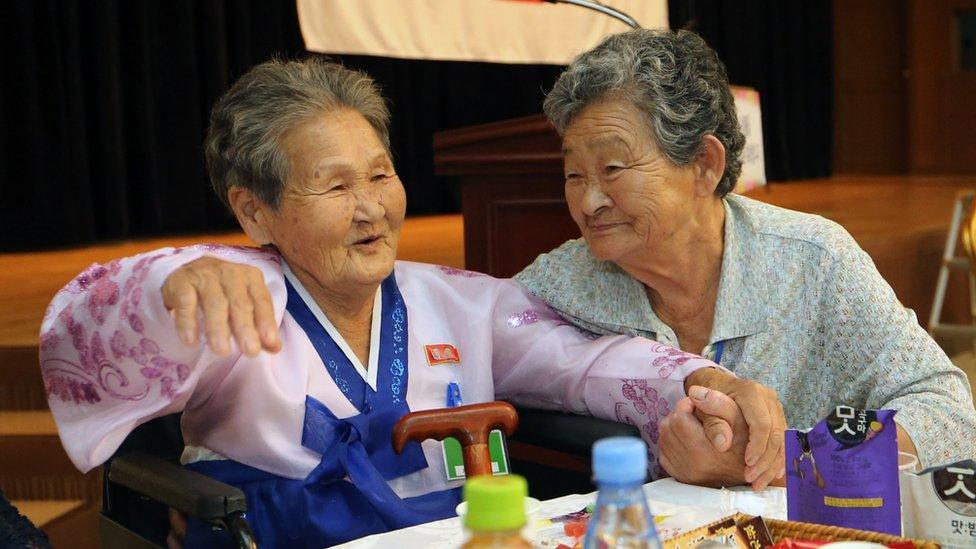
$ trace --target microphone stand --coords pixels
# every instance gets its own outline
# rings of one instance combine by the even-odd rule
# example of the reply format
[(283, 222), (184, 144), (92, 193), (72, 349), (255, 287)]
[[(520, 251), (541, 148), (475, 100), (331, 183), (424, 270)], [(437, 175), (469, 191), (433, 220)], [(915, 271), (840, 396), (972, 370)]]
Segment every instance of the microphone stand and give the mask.
[(605, 14), (622, 22), (634, 29), (640, 28), (639, 23), (633, 18), (627, 14), (621, 11), (602, 4), (594, 0), (544, 0), (550, 3), (557, 4), (568, 4), (586, 8)]

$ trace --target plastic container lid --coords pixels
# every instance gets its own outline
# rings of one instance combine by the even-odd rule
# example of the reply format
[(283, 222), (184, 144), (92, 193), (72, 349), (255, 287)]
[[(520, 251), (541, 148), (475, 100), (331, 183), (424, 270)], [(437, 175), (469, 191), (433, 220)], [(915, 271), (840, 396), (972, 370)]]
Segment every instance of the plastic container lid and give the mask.
[(597, 441), (593, 447), (593, 464), (594, 480), (598, 483), (643, 483), (647, 475), (647, 448), (643, 440), (635, 437), (611, 437)]
[(474, 531), (499, 531), (520, 529), (527, 523), (524, 504), (527, 493), (527, 481), (519, 475), (489, 476), (485, 475), (468, 479), (464, 487), (464, 498), (467, 503), (467, 511), (464, 522), (467, 528)]

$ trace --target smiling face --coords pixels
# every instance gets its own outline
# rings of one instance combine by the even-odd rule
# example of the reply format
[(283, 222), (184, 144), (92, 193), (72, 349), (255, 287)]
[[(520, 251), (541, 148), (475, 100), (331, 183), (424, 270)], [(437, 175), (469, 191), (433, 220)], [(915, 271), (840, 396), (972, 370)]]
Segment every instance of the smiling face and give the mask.
[(283, 135), (280, 146), (287, 159), (289, 170), (278, 210), (263, 208), (267, 239), (278, 248), (293, 269), (312, 277), (322, 286), (341, 291), (347, 285), (365, 286), (376, 285), (392, 272), (400, 232), (405, 216), (405, 193), (388, 152), (372, 127), (363, 116), (353, 109), (339, 109), (315, 117), (295, 126)]
[(571, 214), (596, 258), (622, 264), (651, 253), (665, 251), (694, 213), (696, 190), (695, 170), (693, 166), (680, 167), (671, 162), (659, 149), (651, 133), (646, 115), (629, 101), (614, 99), (592, 103), (576, 115), (566, 129), (563, 139), (565, 192)]

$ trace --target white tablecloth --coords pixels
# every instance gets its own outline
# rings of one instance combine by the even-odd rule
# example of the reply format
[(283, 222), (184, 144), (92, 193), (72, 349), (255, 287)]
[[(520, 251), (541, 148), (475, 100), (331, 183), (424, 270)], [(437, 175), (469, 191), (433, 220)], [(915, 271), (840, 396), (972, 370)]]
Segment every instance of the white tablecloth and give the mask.
[[(739, 487), (728, 489), (715, 489), (686, 485), (670, 479), (663, 479), (645, 485), (644, 490), (653, 514), (669, 516), (657, 526), (662, 538), (670, 537), (678, 533), (738, 512), (786, 520), (786, 496), (784, 488), (769, 488), (756, 494), (747, 487)], [(350, 542), (339, 547), (360, 549), (381, 547), (385, 549), (456, 548), (463, 543), (463, 529), (459, 518), (451, 518), (381, 534), (373, 535)], [(541, 508), (533, 518), (536, 527), (543, 533), (545, 519), (580, 510), (595, 500), (596, 493), (581, 495), (570, 495), (543, 502)], [(537, 543), (541, 547), (547, 546)]]

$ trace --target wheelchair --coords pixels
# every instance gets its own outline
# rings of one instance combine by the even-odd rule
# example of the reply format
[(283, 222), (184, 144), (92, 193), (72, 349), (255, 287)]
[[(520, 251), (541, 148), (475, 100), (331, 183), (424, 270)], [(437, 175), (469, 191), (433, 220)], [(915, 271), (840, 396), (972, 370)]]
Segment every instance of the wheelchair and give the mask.
[[(178, 461), (184, 446), (180, 428), (180, 414), (174, 414), (155, 419), (140, 426), (129, 435), (115, 455), (104, 465), (103, 506), (99, 521), (103, 546), (108, 549), (165, 547), (170, 527), (168, 509), (174, 509), (223, 529), (238, 547), (245, 549), (257, 548), (259, 544), (244, 517), (247, 506), (243, 491), (181, 466)], [(636, 427), (596, 418), (549, 411), (518, 408), (520, 427), (508, 440), (512, 471), (525, 476), (529, 482), (530, 494), (539, 499), (548, 499), (574, 493), (585, 493), (595, 490), (590, 478), (590, 451), (595, 440), (611, 436), (640, 436)]]

